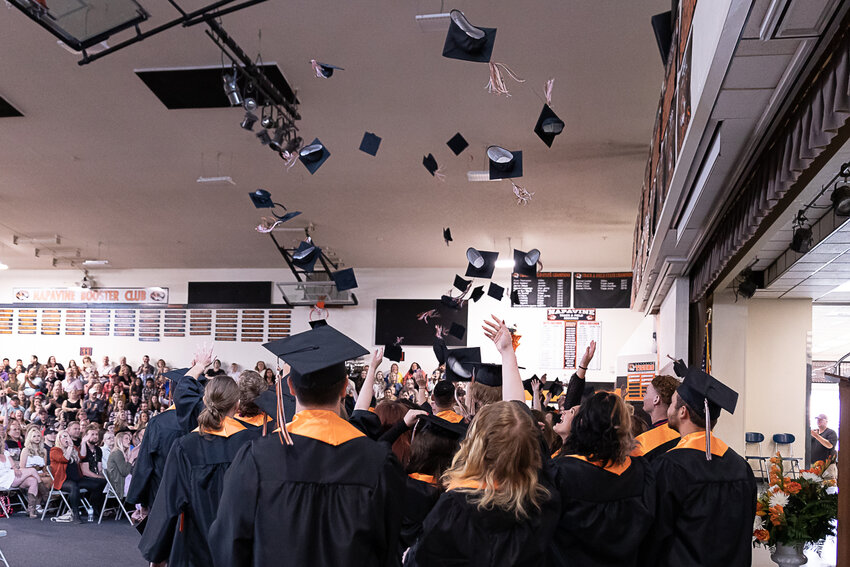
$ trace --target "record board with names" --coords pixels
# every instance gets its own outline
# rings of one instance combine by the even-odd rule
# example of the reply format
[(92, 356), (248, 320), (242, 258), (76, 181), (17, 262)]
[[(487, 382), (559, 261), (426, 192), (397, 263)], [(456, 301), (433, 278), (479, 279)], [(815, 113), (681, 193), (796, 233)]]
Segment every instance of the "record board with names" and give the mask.
[(571, 286), (572, 274), (568, 272), (540, 272), (534, 277), (522, 276), (518, 274), (512, 274), (512, 292), (516, 292), (516, 301), (512, 301), (512, 307), (549, 308), (558, 308), (569, 307), (571, 302)]
[(630, 308), (632, 280), (632, 272), (598, 273), (576, 272), (573, 282), (574, 292), (573, 303), (575, 308)]

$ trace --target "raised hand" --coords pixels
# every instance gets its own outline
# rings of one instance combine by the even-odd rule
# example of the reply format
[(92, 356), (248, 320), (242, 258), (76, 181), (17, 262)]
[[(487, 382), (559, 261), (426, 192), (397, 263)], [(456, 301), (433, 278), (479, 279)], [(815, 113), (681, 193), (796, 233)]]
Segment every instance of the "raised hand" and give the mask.
[(413, 427), (413, 426), (419, 418), (419, 417), (427, 414), (427, 412), (423, 410), (416, 410), (410, 409), (404, 417), (405, 424), (409, 427)]
[(192, 366), (200, 365), (205, 368), (212, 364), (214, 357), (214, 342), (205, 342), (198, 346), (193, 358)]
[(588, 345), (584, 354), (582, 357), (580, 366), (587, 368), (592, 360), (596, 350), (596, 341), (592, 340)]
[(369, 367), (373, 369), (377, 369), (382, 362), (383, 358), (384, 347), (379, 347), (372, 353), (369, 362)]
[(486, 336), (492, 340), (500, 353), (504, 353), (509, 350), (513, 351), (511, 334), (504, 321), (492, 314), (493, 321), (485, 320), (482, 328)]

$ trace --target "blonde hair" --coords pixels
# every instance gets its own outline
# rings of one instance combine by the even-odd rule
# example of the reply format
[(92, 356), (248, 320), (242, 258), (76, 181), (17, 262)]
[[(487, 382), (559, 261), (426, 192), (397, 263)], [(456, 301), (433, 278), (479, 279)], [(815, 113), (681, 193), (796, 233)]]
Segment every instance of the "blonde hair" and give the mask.
[(114, 435), (115, 443), (115, 447), (124, 454), (125, 458), (129, 455), (130, 448), (127, 444), (126, 446), (122, 440), (126, 435), (130, 435), (130, 443), (132, 443), (133, 436), (131, 432), (126, 430)]
[[(476, 415), (464, 440), (450, 467), (443, 476), (444, 485), (470, 491), (472, 502), (476, 503), (479, 510), (496, 508), (513, 513), (517, 520), (527, 519), (533, 510), (539, 510), (543, 501), (549, 497), (549, 491), (538, 482), (538, 472), (542, 464), (537, 425), (528, 411), (518, 403), (501, 401), (483, 407)], [(470, 481), (478, 484), (478, 488), (467, 488)]]
[(206, 408), (200, 413), (198, 420), (199, 429), (201, 434), (207, 431), (216, 431), (221, 429), (226, 414), (238, 404), (240, 396), (240, 388), (231, 377), (226, 375), (221, 375), (209, 380), (205, 388), (203, 399)]
[[(34, 443), (32, 439), (35, 434), (41, 435), (41, 433), (37, 426), (35, 427), (28, 427), (24, 443), (24, 448), (27, 449), (30, 455), (40, 456), (46, 463), (47, 457), (47, 453), (43, 443), (43, 435), (40, 443)], [(25, 462), (22, 466), (26, 466)]]
[[(66, 459), (71, 463), (77, 463), (80, 461), (80, 457), (67, 429), (57, 432), (57, 444)], [(67, 437), (71, 442), (68, 447), (64, 447), (64, 438)]]

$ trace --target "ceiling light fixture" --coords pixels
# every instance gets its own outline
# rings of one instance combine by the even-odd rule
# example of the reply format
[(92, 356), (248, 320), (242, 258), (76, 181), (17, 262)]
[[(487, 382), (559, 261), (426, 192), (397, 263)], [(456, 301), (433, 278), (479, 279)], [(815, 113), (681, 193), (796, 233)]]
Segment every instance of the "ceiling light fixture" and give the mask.
[(236, 185), (234, 181), (231, 176), (227, 176), (205, 177), (201, 176), (197, 178), (196, 182), (200, 184), (221, 185)]
[(101, 266), (108, 265), (110, 261), (106, 260), (88, 259), (89, 260), (85, 260), (81, 263), (85, 266)]
[(489, 170), (485, 171), (467, 171), (467, 178), (468, 182), (476, 182), (495, 181), (499, 181), (490, 178)]
[(450, 25), (451, 17), (451, 13), (432, 13), (430, 14), (418, 14), (414, 17), (416, 22), (422, 32), (446, 32)]
[(9, 266), (1, 262), (0, 263), (0, 270), (6, 270), (10, 267)]
[(748, 267), (739, 274), (737, 283), (735, 284), (734, 289), (737, 297), (739, 295), (747, 299), (749, 299), (753, 297), (758, 289), (763, 288), (763, 272), (756, 272), (751, 269), (751, 267)]
[(240, 124), (240, 127), (246, 130), (252, 131), (254, 126), (258, 119), (256, 115), (250, 112), (246, 112), (245, 116)]
[(813, 246), (813, 234), (804, 210), (800, 210), (797, 215), (794, 221), (794, 230), (790, 249), (798, 253), (805, 254), (811, 250)]
[(243, 103), (243, 99), (238, 84), (238, 77), (235, 67), (231, 75), (223, 74), (224, 91), (231, 106), (237, 106)]
[(846, 177), (845, 180), (845, 184), (837, 185), (833, 191), (831, 199), (834, 209), (834, 213), (836, 216), (845, 217), (850, 216), (850, 185), (846, 185)]
[(500, 259), (495, 262), (495, 267), (498, 269), (504, 269), (508, 268), (513, 269), (515, 264), (513, 259)]
[(12, 245), (29, 244), (53, 244), (57, 245), (61, 244), (61, 238), (58, 234), (56, 235), (37, 237), (27, 237), (15, 235), (12, 237)]

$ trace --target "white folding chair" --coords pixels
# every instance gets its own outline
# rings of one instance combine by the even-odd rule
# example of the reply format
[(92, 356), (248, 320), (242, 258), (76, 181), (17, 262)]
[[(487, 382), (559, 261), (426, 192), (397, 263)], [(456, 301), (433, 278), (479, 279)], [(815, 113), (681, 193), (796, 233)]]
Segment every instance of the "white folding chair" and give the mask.
[[(0, 491), (0, 494), (5, 495), (9, 498), (11, 508), (18, 504), (24, 512), (27, 510), (27, 503), (23, 497), (24, 491), (20, 486), (15, 488), (10, 488)], [(5, 517), (9, 517), (1, 506), (0, 508), (0, 514)]]
[[(8, 562), (5, 557), (1, 549), (0, 552), (0, 559), (6, 567), (10, 567)], [(7, 534), (6, 530), (0, 530), (0, 537), (5, 537)]]
[[(122, 500), (118, 495), (108, 478), (105, 477), (106, 481), (106, 485), (103, 505), (98, 521), (99, 525), (107, 508), (108, 501), (113, 498), (116, 502), (117, 506), (127, 519), (131, 526), (133, 525), (132, 519), (126, 509)], [(120, 518), (120, 514), (116, 513), (116, 521)]]

